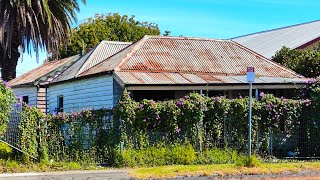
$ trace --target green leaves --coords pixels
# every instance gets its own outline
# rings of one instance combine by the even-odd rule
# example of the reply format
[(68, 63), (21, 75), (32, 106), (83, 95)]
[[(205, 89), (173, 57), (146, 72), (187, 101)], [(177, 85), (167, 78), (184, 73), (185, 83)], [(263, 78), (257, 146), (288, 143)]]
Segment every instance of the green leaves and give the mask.
[(9, 115), (12, 109), (12, 106), (16, 99), (14, 95), (7, 82), (3, 81), (0, 80), (0, 136), (1, 136), (5, 133), (7, 125), (8, 119), (9, 121)]
[[(214, 147), (221, 146), (234, 148), (241, 151), (245, 151), (246, 147), (242, 144), (246, 144), (248, 128), (248, 98), (230, 99), (223, 97), (214, 97), (210, 98), (196, 93), (192, 93), (179, 99), (166, 101), (160, 101), (144, 100), (137, 102), (131, 99), (128, 93), (124, 93), (115, 110), (117, 117), (121, 117), (123, 122), (122, 131), (123, 140), (127, 146), (142, 149), (152, 143), (162, 142), (169, 143), (174, 143), (189, 142), (198, 150)], [(261, 152), (267, 152), (268, 145), (267, 145), (270, 134), (270, 128), (275, 133), (279, 133), (284, 131), (289, 134), (293, 134), (297, 132), (302, 109), (310, 103), (306, 100), (297, 100), (278, 98), (270, 94), (261, 93), (259, 100), (253, 99), (253, 141), (255, 146), (259, 146)], [(258, 134), (261, 136), (259, 142), (256, 142)]]
[(81, 49), (87, 50), (94, 47), (103, 40), (115, 41), (134, 42), (140, 40), (143, 36), (148, 35), (159, 35), (160, 31), (158, 25), (153, 23), (143, 22), (136, 21), (134, 16), (129, 17), (126, 15), (121, 16), (120, 14), (116, 13), (112, 14), (110, 13), (106, 15), (100, 14), (96, 14), (94, 18), (88, 18), (85, 22), (81, 23), (78, 27), (72, 29), (71, 32), (70, 41), (66, 48), (62, 47), (60, 49), (60, 53), (62, 58), (67, 57), (78, 54), (83, 50)]
[(318, 47), (318, 49), (310, 50), (306, 49), (306, 50), (295, 49), (291, 49), (284, 47), (279, 51), (277, 52), (276, 53), (272, 58), (273, 60), (298, 73), (306, 77), (318, 77), (320, 74), (320, 52)]

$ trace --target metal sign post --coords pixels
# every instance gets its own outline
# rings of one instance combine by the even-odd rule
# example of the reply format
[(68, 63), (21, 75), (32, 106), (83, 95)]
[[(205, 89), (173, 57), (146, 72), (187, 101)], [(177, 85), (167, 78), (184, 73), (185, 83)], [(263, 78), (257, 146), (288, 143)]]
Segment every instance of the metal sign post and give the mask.
[(248, 155), (249, 161), (251, 158), (251, 146), (252, 148), (251, 138), (252, 120), (252, 83), (254, 82), (255, 78), (255, 72), (254, 67), (247, 67), (247, 80), (249, 84), (249, 107), (248, 124)]

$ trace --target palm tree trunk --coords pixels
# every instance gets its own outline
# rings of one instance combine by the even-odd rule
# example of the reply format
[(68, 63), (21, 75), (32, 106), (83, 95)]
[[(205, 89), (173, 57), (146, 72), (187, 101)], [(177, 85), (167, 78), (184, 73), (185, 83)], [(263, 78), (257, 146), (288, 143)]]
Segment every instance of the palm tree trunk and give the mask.
[(18, 48), (21, 44), (22, 40), (21, 39), (21, 35), (18, 30), (18, 28), (15, 28), (15, 32), (14, 30), (12, 36), (11, 53), (11, 57), (9, 52), (8, 49), (4, 55), (5, 50), (1, 48), (0, 51), (0, 59), (1, 75), (3, 80), (5, 81), (9, 81), (15, 78), (16, 76), (16, 69), (17, 65), (20, 55)]

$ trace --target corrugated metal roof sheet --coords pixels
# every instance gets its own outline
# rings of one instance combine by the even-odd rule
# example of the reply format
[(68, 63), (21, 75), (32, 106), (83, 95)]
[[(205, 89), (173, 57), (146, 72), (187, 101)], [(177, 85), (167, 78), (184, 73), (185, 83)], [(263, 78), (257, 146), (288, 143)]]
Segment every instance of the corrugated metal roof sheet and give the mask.
[(14, 79), (9, 82), (11, 86), (23, 85), (26, 84), (32, 84), (39, 80), (39, 79), (43, 79), (43, 81), (45, 81), (47, 77), (47, 75), (52, 74), (56, 71), (58, 71), (61, 67), (70, 65), (70, 64), (78, 58), (78, 56), (74, 56), (55, 61), (52, 61), (44, 64), (20, 76)]
[(234, 41), (249, 48), (258, 53), (268, 58), (270, 58), (279, 50), (284, 46), (294, 49), (299, 47), (320, 37), (320, 21), (314, 21), (310, 22), (286, 27), (265, 31), (251, 34), (233, 38), (231, 39)]
[(80, 74), (85, 71), (99, 63), (104, 60), (110, 57), (127, 47), (133, 43), (125, 42), (106, 41), (102, 41), (95, 49), (92, 53), (88, 58), (85, 63), (81, 68), (77, 74)]
[(255, 67), (257, 75), (267, 77), (279, 77), (290, 78), (299, 77), (299, 75), (292, 71), (287, 69), (272, 61), (230, 40), (223, 40), (192, 38), (178, 37), (149, 36), (145, 36), (143, 39), (132, 45), (116, 55), (108, 59), (80, 74), (80, 76), (84, 76), (112, 70), (119, 71), (155, 72), (182, 73), (192, 74), (199, 73), (208, 73), (218, 75), (230, 76), (235, 75), (246, 75), (246, 67), (251, 66)]
[(61, 75), (54, 79), (53, 82), (56, 82), (63, 81), (75, 78), (80, 74), (85, 71), (89, 69), (104, 60), (112, 56), (125, 48), (131, 44), (132, 43), (126, 42), (119, 42), (107, 41), (103, 41), (93, 49), (90, 51), (70, 67), (64, 71)]
[[(239, 84), (246, 83), (246, 76), (242, 75), (234, 76), (222, 76), (211, 74), (202, 74), (180, 73), (156, 72), (135, 72), (115, 71), (114, 74), (116, 76), (125, 84), (132, 85), (140, 85), (145, 84), (152, 85), (175, 84), (179, 85), (188, 84), (226, 84), (224, 83)], [(255, 79), (255, 83), (259, 84), (268, 83), (305, 83), (306, 78), (283, 78), (279, 77), (277, 78), (271, 77), (273, 78), (267, 77), (259, 77)]]

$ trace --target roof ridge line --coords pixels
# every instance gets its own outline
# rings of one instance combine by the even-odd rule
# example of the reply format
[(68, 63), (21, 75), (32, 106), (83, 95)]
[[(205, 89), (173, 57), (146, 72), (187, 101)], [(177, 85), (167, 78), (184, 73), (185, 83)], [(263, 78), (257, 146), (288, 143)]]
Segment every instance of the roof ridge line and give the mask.
[(151, 38), (172, 39), (181, 39), (194, 40), (198, 40), (213, 41), (226, 41), (230, 39), (224, 39), (208, 38), (196, 37), (180, 36), (170, 36), (154, 35), (145, 35), (145, 37)]
[(132, 57), (133, 52), (141, 47), (147, 40), (148, 39), (151, 37), (147, 35), (145, 36), (140, 40), (137, 42), (133, 44), (126, 48), (130, 48), (128, 47), (133, 46), (132, 48), (121, 61), (113, 70), (121, 70), (121, 68), (124, 64), (125, 63), (131, 58), (129, 57)]
[(86, 67), (85, 65), (89, 63), (91, 60), (92, 62), (92, 59), (93, 55), (97, 53), (97, 52), (101, 47), (102, 42), (100, 42), (93, 50), (93, 51), (87, 59), (82, 65), (78, 71), (75, 76), (76, 77), (81, 74), (81, 71), (82, 73), (84, 67)]
[(260, 31), (256, 32), (243, 35), (239, 36), (237, 36), (229, 39), (231, 40), (244, 37), (258, 34), (269, 32), (280, 30), (293, 27), (304, 25), (309, 24), (316, 22), (319, 22), (320, 20), (315, 20), (311, 21), (302, 23), (295, 24), (287, 26), (280, 27), (272, 29)]
[(103, 40), (101, 42), (113, 44), (132, 44), (132, 42), (129, 42), (117, 41)]

